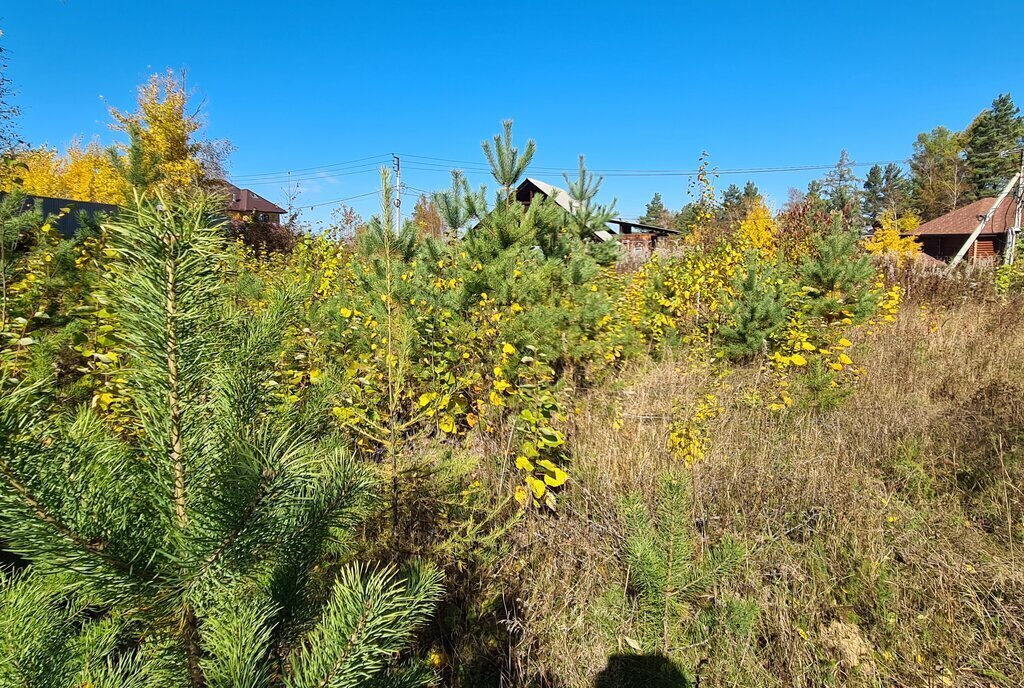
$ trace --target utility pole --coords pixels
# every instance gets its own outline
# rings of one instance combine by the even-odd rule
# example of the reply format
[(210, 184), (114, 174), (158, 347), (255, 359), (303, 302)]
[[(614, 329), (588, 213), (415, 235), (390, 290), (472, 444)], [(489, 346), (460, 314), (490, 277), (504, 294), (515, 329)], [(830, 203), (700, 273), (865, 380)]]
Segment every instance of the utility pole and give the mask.
[(1004, 258), (1004, 264), (1010, 265), (1014, 265), (1018, 236), (1021, 232), (1022, 212), (1022, 207), (1024, 207), (1024, 149), (1022, 149), (1020, 156), (1020, 166), (1018, 174), (1018, 184), (1016, 194), (1016, 205), (1013, 226), (1009, 228), (1008, 232)]
[(401, 170), (400, 157), (393, 153), (393, 166), (396, 177), (396, 191), (394, 199), (394, 205), (396, 209), (396, 219), (395, 236), (400, 235), (402, 224), (401, 199), (402, 188), (401, 179)]
[(951, 272), (963, 259), (971, 248), (986, 225), (991, 219), (1002, 202), (1009, 193), (1021, 178), (1021, 174), (1017, 172), (998, 196), (988, 212), (983, 217), (977, 226), (954, 257), (947, 269), (947, 274)]

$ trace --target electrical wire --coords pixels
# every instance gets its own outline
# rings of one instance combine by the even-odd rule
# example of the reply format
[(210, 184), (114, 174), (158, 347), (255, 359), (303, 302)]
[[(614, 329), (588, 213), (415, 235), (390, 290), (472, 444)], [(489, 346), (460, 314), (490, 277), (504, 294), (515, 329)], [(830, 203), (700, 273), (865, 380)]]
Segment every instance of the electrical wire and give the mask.
[(265, 180), (245, 181), (238, 178), (232, 178), (232, 181), (241, 183), (247, 186), (258, 186), (279, 185), (291, 183), (298, 183), (302, 181), (317, 180), (329, 180), (333, 178), (359, 174), (376, 173), (379, 171), (379, 166), (375, 165), (364, 169), (350, 169), (344, 172), (326, 173), (323, 172), (309, 175), (287, 177)]
[(327, 205), (339, 204), (348, 201), (373, 195), (379, 194), (380, 190), (375, 190), (344, 198), (328, 200), (308, 205), (295, 206), (302, 209), (311, 209)]
[(245, 175), (237, 175), (233, 177), (236, 179), (248, 179), (266, 177), (286, 177), (290, 174), (302, 173), (317, 170), (342, 167), (359, 163), (367, 164), (366, 161), (376, 160), (391, 157), (391, 153), (385, 153), (351, 160), (303, 168), (297, 168), (275, 172), (253, 173)]

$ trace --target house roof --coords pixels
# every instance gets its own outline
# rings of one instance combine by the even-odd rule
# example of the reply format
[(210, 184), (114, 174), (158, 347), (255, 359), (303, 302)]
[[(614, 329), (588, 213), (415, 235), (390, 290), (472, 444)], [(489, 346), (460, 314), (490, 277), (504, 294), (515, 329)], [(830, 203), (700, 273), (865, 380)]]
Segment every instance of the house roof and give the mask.
[[(984, 198), (920, 225), (917, 229), (910, 233), (917, 236), (942, 235), (968, 235), (972, 233), (982, 219), (992, 207), (996, 198)], [(1015, 202), (1004, 200), (983, 229), (981, 234), (1005, 234), (1013, 224), (1015, 209)]]
[(630, 232), (634, 228), (638, 228), (648, 233), (663, 234), (681, 234), (681, 230), (629, 220), (622, 218), (617, 218), (610, 221), (613, 224), (619, 225), (621, 233), (627, 226)]
[(228, 211), (243, 212), (286, 213), (286, 210), (248, 189), (240, 188), (224, 180), (221, 185), (229, 197)]
[(572, 213), (574, 209), (574, 202), (565, 190), (534, 178), (527, 178), (521, 183), (517, 189), (517, 195), (524, 190), (532, 186), (535, 190), (539, 191), (552, 200), (567, 212)]

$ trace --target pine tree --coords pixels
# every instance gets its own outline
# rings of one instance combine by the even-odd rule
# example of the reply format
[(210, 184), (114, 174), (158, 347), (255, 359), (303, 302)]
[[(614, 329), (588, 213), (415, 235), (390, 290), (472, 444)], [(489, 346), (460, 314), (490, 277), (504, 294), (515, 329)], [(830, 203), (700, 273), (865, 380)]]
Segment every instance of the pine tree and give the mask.
[(422, 568), (340, 566), (326, 557), (372, 501), (370, 477), (343, 448), (343, 437), (313, 433), (315, 412), (298, 417), (276, 404), (268, 385), (281, 348), (281, 332), (294, 318), (289, 296), (283, 294), (260, 313), (239, 312), (225, 293), (219, 275), (228, 265), (216, 198), (193, 196), (140, 198), (109, 227), (118, 257), (112, 269), (111, 303), (125, 347), (123, 375), (130, 391), (121, 430), (115, 430), (92, 408), (56, 409), (41, 387), (18, 384), (0, 399), (0, 523), (7, 548), (29, 562), (27, 572), (5, 579), (0, 597), (0, 676), (17, 676), (16, 685), (77, 686), (332, 686), (360, 686), (388, 674), (394, 656), (428, 615), (439, 593), (438, 574)]
[(745, 211), (743, 203), (743, 193), (737, 184), (730, 184), (723, 193), (722, 198), (721, 209), (723, 218), (730, 224), (737, 222), (745, 215)]
[(881, 165), (875, 164), (869, 170), (866, 176), (863, 187), (862, 212), (865, 223), (870, 226), (875, 224), (880, 217), (885, 207), (883, 171)]
[(530, 163), (536, 151), (536, 145), (533, 140), (529, 140), (521, 154), (512, 141), (512, 120), (506, 120), (502, 122), (503, 128), (502, 134), (493, 136), (493, 142), (483, 141), (482, 146), (486, 158), (491, 167), (492, 175), (499, 186), (499, 197), (508, 206), (514, 199), (514, 191)]
[(655, 192), (651, 201), (647, 203), (644, 215), (639, 218), (639, 222), (646, 224), (658, 226), (664, 226), (668, 219), (669, 213), (663, 202), (660, 193)]
[(567, 174), (563, 175), (567, 184), (571, 208), (569, 224), (579, 238), (584, 239), (592, 239), (597, 231), (607, 231), (607, 225), (615, 216), (615, 200), (608, 206), (601, 205), (594, 202), (603, 180), (600, 176), (596, 178), (585, 169), (584, 155), (579, 157), (578, 177), (574, 180), (569, 178)]
[(141, 127), (137, 122), (127, 122), (125, 127), (129, 137), (129, 143), (126, 149), (122, 151), (115, 147), (107, 150), (110, 162), (127, 183), (128, 189), (128, 199), (130, 203), (135, 191), (147, 191), (156, 185), (163, 177), (160, 154), (145, 144)]
[(840, 219), (836, 218), (830, 231), (825, 236), (815, 237), (813, 254), (805, 256), (799, 267), (800, 280), (811, 300), (811, 315), (830, 322), (849, 318), (854, 322), (861, 322), (874, 312), (880, 295), (873, 288), (873, 280), (876, 274), (868, 256), (860, 249), (858, 233), (842, 223)]
[(697, 220), (697, 211), (693, 203), (687, 203), (679, 212), (675, 213), (672, 219), (672, 228), (676, 229), (682, 232), (689, 232)]
[(717, 336), (724, 353), (730, 359), (741, 360), (766, 352), (770, 346), (785, 330), (790, 312), (786, 304), (792, 289), (783, 272), (774, 265), (765, 262), (763, 257), (754, 250), (747, 254), (746, 263), (734, 276), (732, 285), (737, 295), (730, 300), (725, 313), (725, 323), (718, 329)]
[(680, 658), (689, 649), (711, 637), (730, 614), (729, 604), (719, 607), (707, 601), (708, 594), (738, 569), (745, 555), (742, 545), (727, 539), (697, 554), (691, 529), (692, 495), (689, 475), (680, 471), (671, 471), (661, 478), (656, 508), (652, 512), (637, 495), (627, 499), (621, 507), (626, 529), (626, 557), (638, 596), (640, 644), (648, 651), (658, 651), (673, 659)]
[(884, 169), (883, 176), (882, 196), (885, 210), (899, 216), (905, 215), (910, 212), (910, 183), (904, 175), (902, 169), (895, 163), (888, 163)]
[(1024, 143), (1024, 119), (1020, 115), (1020, 110), (1014, 103), (1010, 94), (1001, 94), (992, 103), (991, 108), (979, 114), (966, 130), (966, 153), (969, 170), (969, 179), (975, 199), (998, 195), (1018, 169), (1020, 157), (1017, 151)]
[(460, 236), (467, 227), (471, 220), (479, 220), (487, 213), (486, 192), (482, 187), (479, 192), (472, 192), (463, 173), (455, 169), (452, 173), (452, 184), (449, 190), (433, 193), (432, 199), (444, 226), (452, 238)]
[(748, 180), (744, 186), (742, 194), (742, 202), (744, 203), (744, 207), (748, 209), (758, 202), (763, 200), (759, 190), (754, 182)]

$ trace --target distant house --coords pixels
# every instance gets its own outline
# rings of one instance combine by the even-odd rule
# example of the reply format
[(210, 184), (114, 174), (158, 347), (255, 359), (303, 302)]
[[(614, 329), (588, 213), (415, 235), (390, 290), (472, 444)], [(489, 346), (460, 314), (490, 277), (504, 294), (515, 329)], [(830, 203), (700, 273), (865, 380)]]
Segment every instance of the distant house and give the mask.
[(282, 216), (286, 210), (248, 189), (240, 188), (228, 182), (224, 181), (218, 185), (228, 196), (229, 201), (227, 209), (231, 220), (244, 223), (255, 222), (279, 224)]
[[(119, 209), (117, 205), (48, 197), (25, 195), (22, 210), (28, 211), (38, 206), (43, 215), (62, 237), (70, 238), (85, 224), (92, 222), (100, 222), (103, 218), (115, 215)], [(6, 194), (0, 193), (0, 199)]]
[(573, 213), (579, 202), (573, 200), (565, 190), (534, 178), (526, 178), (517, 188), (515, 197), (517, 201), (528, 207), (537, 194), (551, 199), (568, 213)]
[[(925, 223), (907, 235), (915, 236), (920, 240), (924, 254), (940, 260), (948, 260), (954, 257), (995, 203), (996, 198), (984, 198)], [(972, 262), (995, 261), (1005, 248), (1009, 229), (1013, 226), (1015, 214), (1015, 203), (1007, 198), (997, 209), (969, 250), (966, 259)]]
[(657, 247), (658, 243), (671, 236), (682, 234), (679, 230), (619, 218), (611, 221), (617, 228), (617, 233), (620, 241), (626, 249), (636, 252), (651, 252)]
[[(618, 218), (609, 222), (609, 231), (597, 231), (594, 236), (600, 241), (619, 240), (627, 250), (648, 253), (653, 250), (661, 239), (676, 234), (680, 234), (678, 230)], [(576, 209), (578, 202), (572, 199), (565, 190), (534, 178), (526, 178), (517, 188), (515, 196), (516, 200), (528, 207), (535, 196), (540, 195), (549, 198), (570, 214)]]

